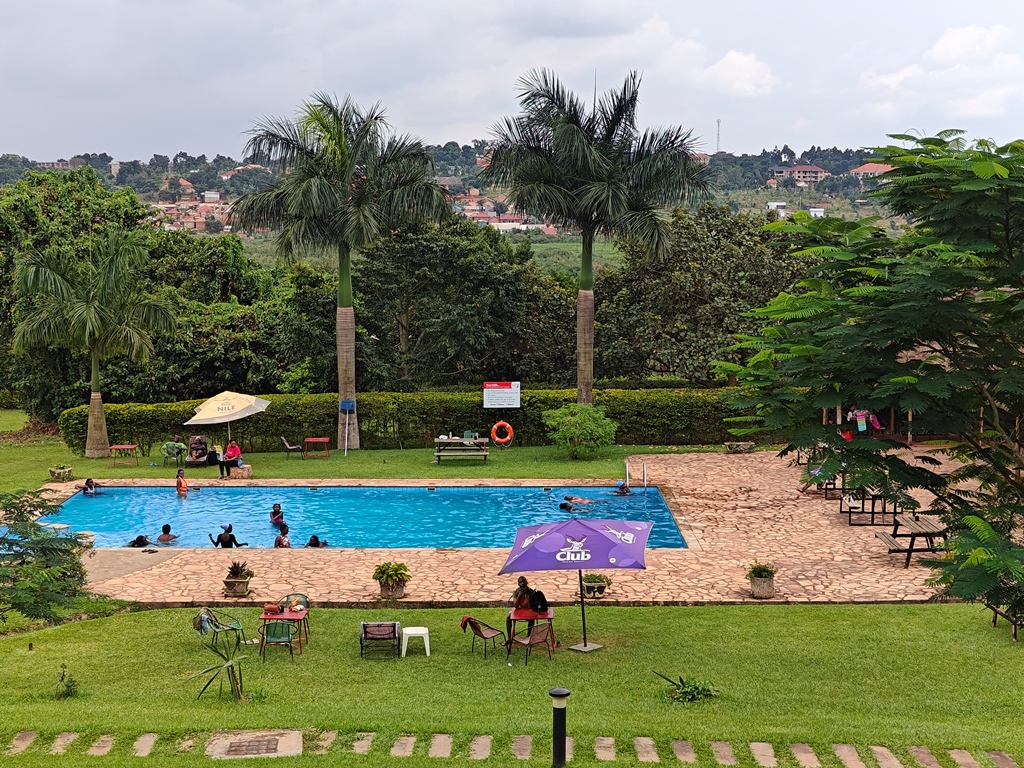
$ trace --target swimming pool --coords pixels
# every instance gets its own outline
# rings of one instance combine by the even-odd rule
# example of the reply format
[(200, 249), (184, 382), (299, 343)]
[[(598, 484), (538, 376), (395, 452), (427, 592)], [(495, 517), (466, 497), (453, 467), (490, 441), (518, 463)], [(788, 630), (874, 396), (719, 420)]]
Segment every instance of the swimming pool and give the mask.
[[(331, 547), (388, 548), (455, 548), (478, 547), (508, 548), (513, 543), (516, 527), (558, 521), (571, 516), (644, 520), (654, 523), (649, 547), (676, 548), (687, 547), (659, 490), (653, 487), (626, 497), (614, 496), (608, 487), (455, 487), (433, 486), (294, 487), (264, 486), (260, 487), (204, 487), (181, 498), (169, 487), (104, 487), (101, 493), (90, 497), (78, 493), (63, 504), (59, 522), (69, 524), (72, 531), (92, 531), (97, 547), (120, 547), (141, 533), (155, 541), (165, 523), (181, 536), (174, 545), (188, 547), (210, 547), (208, 533), (220, 534), (222, 524), (230, 523), (238, 540), (254, 547), (271, 547), (277, 532), (268, 519), (272, 504), (281, 503), (293, 546), (302, 547), (313, 533), (329, 542)], [(557, 506), (569, 494), (594, 501), (567, 512)]]

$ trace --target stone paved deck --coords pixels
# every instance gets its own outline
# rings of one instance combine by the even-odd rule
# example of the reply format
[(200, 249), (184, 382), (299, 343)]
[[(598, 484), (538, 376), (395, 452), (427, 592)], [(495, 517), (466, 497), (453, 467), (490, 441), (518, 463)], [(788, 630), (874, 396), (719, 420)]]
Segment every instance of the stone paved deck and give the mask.
[[(691, 548), (648, 550), (647, 570), (617, 572), (603, 602), (633, 605), (658, 604), (680, 605), (750, 602), (744, 569), (754, 558), (777, 565), (777, 597), (768, 602), (810, 603), (915, 602), (927, 600), (932, 591), (923, 584), (928, 570), (915, 564), (904, 570), (900, 556), (890, 556), (874, 535), (878, 527), (851, 527), (838, 514), (839, 501), (827, 501), (819, 494), (798, 495), (800, 469), (770, 452), (732, 455), (714, 453), (638, 456), (629, 459), (634, 470), (646, 462), (651, 483), (660, 487)], [(404, 560), (414, 575), (402, 602), (408, 606), (502, 605), (515, 586), (515, 575), (497, 577), (508, 551), (499, 549), (250, 549), (243, 553), (210, 549), (183, 549), (157, 562), (147, 561), (146, 555), (127, 550), (104, 550), (87, 564), (92, 574), (90, 588), (99, 593), (160, 607), (255, 604), (295, 591), (306, 593), (320, 606), (362, 606), (376, 601), (377, 587), (370, 577), (375, 564), (383, 560)], [(226, 601), (221, 595), (221, 580), (229, 562), (241, 554), (256, 572), (246, 601)], [(576, 572), (547, 572), (542, 579), (546, 596), (554, 603), (571, 603), (576, 591)], [(313, 485), (316, 481), (264, 481), (265, 484)], [(552, 481), (499, 481), (495, 484), (558, 484)], [(367, 485), (371, 481), (322, 481), (326, 484)], [(414, 480), (400, 483), (438, 485), (438, 481)], [(259, 485), (259, 481), (239, 481), (245, 485)]]

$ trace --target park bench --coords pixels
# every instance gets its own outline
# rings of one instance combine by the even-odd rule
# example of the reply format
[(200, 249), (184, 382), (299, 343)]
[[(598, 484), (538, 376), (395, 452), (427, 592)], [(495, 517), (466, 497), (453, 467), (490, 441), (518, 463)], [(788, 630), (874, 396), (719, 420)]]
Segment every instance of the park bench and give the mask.
[[(936, 539), (941, 537), (944, 543), (947, 533), (947, 527), (936, 517), (905, 514), (896, 514), (894, 520), (894, 525), (891, 533), (880, 532), (875, 535), (887, 546), (889, 553), (906, 553), (904, 568), (908, 568), (914, 552), (941, 552), (943, 547), (936, 544)], [(924, 546), (915, 546), (920, 538), (924, 540)]]
[(483, 457), (485, 464), (488, 454), (488, 438), (484, 437), (476, 438), (452, 437), (450, 438), (435, 438), (435, 455), (437, 463), (440, 464), (442, 456), (447, 457)]

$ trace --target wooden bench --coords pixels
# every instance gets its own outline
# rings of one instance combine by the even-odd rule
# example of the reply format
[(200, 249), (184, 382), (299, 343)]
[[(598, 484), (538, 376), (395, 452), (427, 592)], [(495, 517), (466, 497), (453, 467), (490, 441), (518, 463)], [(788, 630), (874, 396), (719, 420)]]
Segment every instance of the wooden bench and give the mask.
[[(897, 553), (907, 553), (904, 567), (908, 569), (913, 553), (932, 553), (942, 551), (942, 547), (936, 545), (935, 539), (940, 537), (945, 541), (947, 527), (937, 518), (929, 516), (917, 516), (906, 514), (899, 514), (895, 516), (893, 531), (889, 533), (879, 532), (875, 535), (886, 545), (890, 554)], [(915, 546), (919, 538), (923, 538), (926, 542), (925, 546)], [(902, 527), (904, 533), (899, 532)]]
[(1002, 617), (1009, 621), (1011, 625), (1012, 637), (1013, 641), (1017, 643), (1018, 637), (1017, 635), (1019, 626), (1024, 626), (1024, 618), (1019, 617), (1015, 619), (998, 607), (986, 603), (985, 606), (993, 611), (992, 626), (996, 628), (998, 618)]
[(474, 457), (483, 456), (485, 464), (489, 452), (488, 445), (488, 438), (435, 438), (435, 456), (439, 465), (442, 457)]

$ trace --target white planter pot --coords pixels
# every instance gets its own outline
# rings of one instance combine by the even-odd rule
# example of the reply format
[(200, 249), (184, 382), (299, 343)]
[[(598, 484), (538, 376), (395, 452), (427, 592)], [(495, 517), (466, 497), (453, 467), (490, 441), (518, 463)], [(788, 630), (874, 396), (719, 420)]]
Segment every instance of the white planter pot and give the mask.
[(750, 577), (750, 587), (751, 597), (758, 599), (769, 599), (775, 597), (774, 577)]

